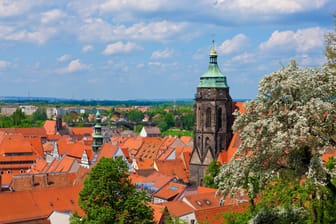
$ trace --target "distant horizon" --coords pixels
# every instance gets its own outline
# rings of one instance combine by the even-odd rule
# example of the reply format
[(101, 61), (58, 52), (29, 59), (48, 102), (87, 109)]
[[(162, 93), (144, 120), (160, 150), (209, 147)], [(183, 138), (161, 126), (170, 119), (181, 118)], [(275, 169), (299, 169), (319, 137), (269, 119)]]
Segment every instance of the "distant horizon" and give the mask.
[[(14, 101), (15, 99), (20, 100), (32, 101), (37, 100), (35, 101), (44, 100), (56, 100), (63, 101), (61, 100), (68, 101), (117, 101), (115, 102), (122, 101), (147, 101), (151, 102), (160, 101), (175, 102), (173, 101), (179, 102), (183, 101), (187, 102), (191, 102), (194, 101), (194, 98), (164, 98), (158, 99), (154, 98), (140, 99), (141, 98), (135, 99), (74, 99), (70, 98), (54, 97), (50, 97), (30, 96), (0, 96), (0, 102), (8, 100), (8, 101), (12, 100)], [(242, 102), (247, 101), (252, 99), (231, 99), (235, 102)]]

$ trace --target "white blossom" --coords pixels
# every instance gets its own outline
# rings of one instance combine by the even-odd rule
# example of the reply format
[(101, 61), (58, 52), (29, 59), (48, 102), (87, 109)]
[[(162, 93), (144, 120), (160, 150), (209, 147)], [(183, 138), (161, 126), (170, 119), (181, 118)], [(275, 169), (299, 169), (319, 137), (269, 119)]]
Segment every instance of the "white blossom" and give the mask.
[[(243, 188), (247, 190), (249, 195), (256, 195), (258, 188), (265, 184), (282, 169), (291, 169), (297, 172), (298, 177), (305, 175), (317, 184), (326, 184), (328, 175), (334, 176), (334, 173), (325, 169), (321, 159), (322, 154), (326, 148), (334, 148), (336, 143), (333, 137), (336, 132), (335, 124), (336, 120), (336, 72), (327, 68), (319, 69), (306, 68), (302, 69), (298, 68), (295, 62), (291, 62), (289, 66), (264, 77), (259, 84), (259, 91), (257, 99), (244, 103), (247, 112), (240, 114), (237, 110), (234, 114), (236, 118), (233, 127), (234, 131), (239, 133), (241, 144), (232, 161), (224, 165), (216, 179), (219, 184), (219, 189), (223, 195), (234, 195)], [(251, 176), (259, 178), (259, 186), (253, 185)], [(304, 149), (308, 151), (303, 154)]]

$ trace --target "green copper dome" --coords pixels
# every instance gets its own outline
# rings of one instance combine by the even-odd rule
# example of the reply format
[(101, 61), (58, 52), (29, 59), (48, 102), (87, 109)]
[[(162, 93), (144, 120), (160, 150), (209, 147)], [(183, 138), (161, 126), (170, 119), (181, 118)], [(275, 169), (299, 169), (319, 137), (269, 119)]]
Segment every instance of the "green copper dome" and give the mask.
[(214, 48), (212, 48), (210, 52), (210, 62), (208, 68), (208, 69), (200, 78), (200, 82), (198, 86), (198, 87), (215, 88), (226, 88), (228, 87), (225, 75), (221, 72), (219, 66), (218, 68), (217, 59), (217, 54)]

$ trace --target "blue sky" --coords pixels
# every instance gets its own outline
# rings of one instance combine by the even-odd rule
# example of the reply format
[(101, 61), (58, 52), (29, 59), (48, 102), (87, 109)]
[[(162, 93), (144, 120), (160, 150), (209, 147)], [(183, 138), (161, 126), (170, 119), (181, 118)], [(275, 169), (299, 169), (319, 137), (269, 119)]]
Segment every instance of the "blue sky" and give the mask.
[(256, 96), (259, 81), (263, 76), (279, 69), (291, 59), (296, 59), (301, 67), (310, 67), (319, 66), (325, 62), (324, 53), (324, 35), (334, 29), (334, 19), (332, 15), (336, 10), (335, 0), (178, 0), (60, 0), (56, 1), (34, 0), (0, 0), (0, 96), (30, 96), (59, 97), (79, 99), (107, 99), (111, 100), (128, 99), (170, 99), (193, 98), (201, 75), (206, 71), (208, 64), (208, 55), (214, 38), (218, 56), (219, 66), (227, 78), (232, 98), (252, 98)]

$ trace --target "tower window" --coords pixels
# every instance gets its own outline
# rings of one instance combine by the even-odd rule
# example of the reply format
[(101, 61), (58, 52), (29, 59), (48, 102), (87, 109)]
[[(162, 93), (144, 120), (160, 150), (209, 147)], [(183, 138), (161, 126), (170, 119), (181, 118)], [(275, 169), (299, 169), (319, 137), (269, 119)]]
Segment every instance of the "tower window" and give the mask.
[(211, 127), (211, 108), (207, 108), (206, 113), (206, 127)]
[(217, 125), (218, 129), (222, 128), (222, 110), (220, 107), (217, 112)]

